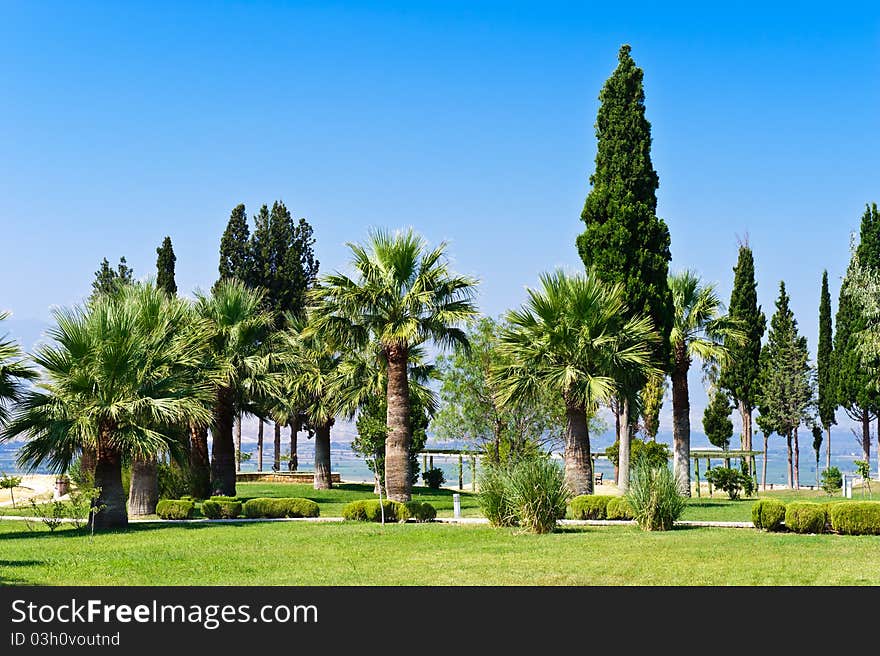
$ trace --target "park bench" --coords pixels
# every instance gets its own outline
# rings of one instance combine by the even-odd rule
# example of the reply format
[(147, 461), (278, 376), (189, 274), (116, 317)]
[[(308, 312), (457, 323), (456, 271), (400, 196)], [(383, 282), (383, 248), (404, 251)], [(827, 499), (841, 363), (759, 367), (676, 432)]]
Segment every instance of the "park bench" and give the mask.
[(603, 483), (603, 475), (605, 475), (601, 472), (595, 474), (595, 484), (598, 485), (602, 485)]

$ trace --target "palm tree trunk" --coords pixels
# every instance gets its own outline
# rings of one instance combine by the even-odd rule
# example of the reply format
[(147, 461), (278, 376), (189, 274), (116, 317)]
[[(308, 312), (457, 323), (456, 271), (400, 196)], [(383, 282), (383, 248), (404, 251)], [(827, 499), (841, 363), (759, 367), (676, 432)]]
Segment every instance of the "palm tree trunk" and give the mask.
[(85, 478), (90, 481), (94, 481), (94, 476), (96, 464), (96, 451), (92, 447), (84, 446), (80, 458), (80, 470)]
[(792, 450), (792, 435), (789, 431), (786, 436), (787, 446), (787, 482), (789, 490), (793, 489), (793, 473)]
[(97, 451), (94, 481), (96, 486), (100, 491), (94, 505), (102, 509), (92, 516), (95, 529), (112, 528), (123, 528), (127, 526), (128, 520), (126, 509), (126, 500), (122, 483), (122, 459), (121, 454), (117, 449), (108, 447), (104, 442), (109, 435), (109, 429), (102, 429), (101, 443), (99, 443)]
[(675, 365), (671, 375), (672, 383), (674, 474), (679, 486), (680, 492), (687, 497), (691, 497), (690, 482), (690, 441), (689, 396), (687, 375), (688, 371), (688, 358), (684, 345), (675, 345)]
[(315, 446), (314, 481), (313, 485), (316, 490), (332, 489), (331, 467), (330, 440), (332, 421), (328, 422), (315, 425)]
[(142, 516), (155, 514), (159, 497), (157, 460), (154, 456), (147, 458), (133, 458), (131, 464), (131, 476), (128, 506), (128, 511), (131, 516)]
[(191, 446), (189, 454), (190, 474), (190, 494), (197, 499), (207, 499), (211, 493), (211, 468), (209, 458), (207, 438), (208, 427), (202, 427), (190, 424), (190, 440)]
[(290, 422), (289, 421), (290, 437), (290, 458), (288, 467), (289, 471), (297, 471), (298, 467), (297, 445), (298, 439), (298, 433), (301, 425), (298, 418)]
[(241, 455), (242, 433), (242, 413), (238, 411), (235, 426), (235, 447), (236, 467), (236, 471), (241, 471)]
[(826, 430), (827, 432), (826, 455), (826, 468), (831, 468), (831, 426), (829, 425)]
[(214, 412), (214, 420), (212, 450), (212, 462), (211, 467), (212, 481), (211, 485), (213, 493), (217, 495), (236, 496), (235, 446), (233, 441), (234, 399), (232, 390), (227, 387), (221, 387), (218, 391)]
[(795, 490), (799, 490), (799, 451), (798, 428), (795, 426), (793, 437), (794, 454), (793, 469), (793, 482)]
[(574, 496), (593, 493), (593, 472), (587, 416), (585, 410), (576, 404), (566, 404), (566, 421), (564, 464), (564, 473), (566, 486)]
[[(612, 401), (612, 408), (615, 418), (615, 440), (618, 445), (618, 450), (620, 445), (620, 406), (618, 401)], [(615, 485), (619, 484), (619, 450), (618, 453), (618, 461), (614, 468), (614, 479)]]
[(630, 475), (631, 434), (629, 412), (629, 400), (628, 396), (624, 396), (619, 402), (620, 412), (620, 419), (618, 463), (619, 470), (618, 475), (618, 487), (624, 494), (628, 490)]
[(257, 450), (258, 458), (257, 467), (258, 471), (263, 472), (263, 453), (264, 431), (264, 421), (260, 417), (258, 425), (258, 431)]
[(766, 431), (763, 434), (764, 447), (763, 452), (762, 475), (762, 489), (766, 491), (766, 477), (767, 469), (768, 447), (768, 435)]
[(280, 471), (281, 445), (281, 425), (277, 420), (274, 424), (274, 467), (275, 471)]
[(409, 391), (407, 366), (408, 356), (407, 349), (398, 345), (386, 348), (387, 366), (387, 418), (388, 434), (385, 444), (385, 486), (389, 500), (404, 502), (411, 500), (410, 447), (411, 443)]

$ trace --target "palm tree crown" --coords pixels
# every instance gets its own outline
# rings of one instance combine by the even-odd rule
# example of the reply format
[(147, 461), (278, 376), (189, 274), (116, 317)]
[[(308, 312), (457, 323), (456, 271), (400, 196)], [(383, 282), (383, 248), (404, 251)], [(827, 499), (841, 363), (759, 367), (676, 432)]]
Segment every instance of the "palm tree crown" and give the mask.
[[(8, 421), (10, 408), (22, 399), (27, 389), (28, 382), (36, 379), (37, 373), (29, 366), (19, 345), (4, 335), (0, 340), (0, 427)], [(0, 312), (0, 321), (7, 319), (9, 314), (5, 312)]]

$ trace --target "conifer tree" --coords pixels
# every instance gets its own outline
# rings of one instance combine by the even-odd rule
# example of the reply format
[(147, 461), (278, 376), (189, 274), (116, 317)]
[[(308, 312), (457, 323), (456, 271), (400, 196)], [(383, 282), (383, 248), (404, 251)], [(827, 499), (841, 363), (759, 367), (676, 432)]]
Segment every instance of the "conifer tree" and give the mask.
[(121, 257), (115, 270), (111, 267), (107, 259), (103, 258), (99, 270), (95, 272), (95, 279), (92, 284), (93, 289), (91, 298), (95, 298), (99, 295), (113, 293), (118, 290), (121, 285), (130, 284), (133, 280), (133, 270), (127, 264), (125, 256)]
[(245, 205), (240, 203), (232, 211), (226, 228), (222, 236), (220, 246), (219, 280), (234, 278), (248, 284), (252, 266), (249, 250), (250, 235)]
[(721, 388), (716, 388), (710, 397), (710, 401), (705, 408), (702, 421), (705, 434), (712, 445), (727, 451), (730, 447), (730, 443), (733, 433), (733, 426), (730, 416), (732, 408), (727, 394)]
[[(823, 271), (820, 296), (819, 317), (819, 332), (817, 354), (818, 416), (827, 434), (826, 455), (826, 467), (831, 467), (831, 426), (836, 423), (835, 414), (837, 404), (835, 398), (833, 370), (833, 353), (831, 301), (828, 285), (828, 278), (827, 271)], [(821, 445), (821, 432), (818, 440)]]
[(161, 246), (157, 248), (157, 278), (156, 283), (157, 287), (163, 290), (170, 296), (175, 296), (177, 293), (177, 287), (175, 277), (175, 267), (176, 259), (170, 237), (166, 236), (163, 241)]

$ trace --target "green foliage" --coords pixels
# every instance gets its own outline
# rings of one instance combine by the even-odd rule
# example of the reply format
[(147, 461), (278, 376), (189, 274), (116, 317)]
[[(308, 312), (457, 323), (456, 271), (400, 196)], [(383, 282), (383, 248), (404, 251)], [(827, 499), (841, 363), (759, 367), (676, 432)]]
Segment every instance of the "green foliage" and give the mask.
[(833, 466), (823, 470), (821, 476), (821, 488), (830, 496), (839, 494), (842, 488), (843, 482), (842, 474), (837, 466)]
[(342, 512), (343, 519), (355, 521), (381, 522), (384, 510), (384, 522), (404, 522), (410, 518), (410, 512), (406, 504), (386, 499), (382, 500), (381, 507), (378, 499), (369, 499), (350, 502), (343, 507)]
[(239, 500), (238, 497), (232, 496), (216, 495), (212, 495), (209, 500), (211, 501), (226, 502), (235, 502)]
[(654, 442), (659, 428), (659, 417), (664, 395), (667, 390), (667, 378), (664, 376), (655, 376), (650, 378), (640, 393), (641, 403), (642, 429), (646, 441), (649, 439)]
[(705, 434), (711, 444), (724, 450), (728, 450), (730, 446), (730, 441), (733, 434), (733, 424), (730, 418), (731, 407), (727, 394), (719, 388), (710, 396), (710, 401), (705, 408), (702, 421)]
[(722, 366), (720, 380), (721, 386), (729, 391), (733, 399), (744, 404), (747, 411), (751, 412), (757, 402), (757, 383), (762, 339), (766, 328), (766, 319), (757, 300), (757, 288), (753, 252), (747, 244), (740, 244), (738, 258), (734, 271), (734, 282), (728, 312), (730, 318), (738, 323), (746, 338), (740, 343), (728, 344), (729, 358)]
[(250, 283), (252, 266), (249, 245), (250, 234), (245, 205), (239, 204), (232, 211), (226, 228), (221, 238), (220, 247), (219, 280), (234, 278), (244, 283)]
[(489, 463), (484, 461), (484, 465), (480, 470), (478, 500), (482, 512), (492, 526), (500, 527), (516, 525), (517, 521), (516, 516), (506, 492), (506, 465)]
[(77, 456), (72, 462), (67, 469), (67, 472), (72, 482), (80, 489), (88, 489), (94, 487), (94, 473), (83, 469), (81, 463), (81, 457)]
[(445, 477), (441, 468), (436, 467), (425, 470), (422, 474), (423, 481), (428, 488), (433, 489), (439, 489), (445, 481)]
[(160, 461), (157, 465), (157, 474), (159, 494), (159, 499), (180, 499), (188, 493), (190, 489), (190, 481), (189, 470), (175, 464), (167, 464)]
[(880, 502), (862, 501), (833, 504), (830, 513), (831, 525), (834, 531), (848, 535), (880, 535)]
[(651, 162), (651, 127), (645, 116), (643, 72), (632, 59), (629, 44), (620, 48), (617, 68), (605, 83), (599, 97), (601, 102), (596, 121), (597, 150), (594, 173), (590, 177), (591, 189), (586, 199), (581, 217), (586, 229), (577, 239), (577, 247), (584, 264), (604, 281), (622, 284), (629, 311), (635, 315), (648, 315), (659, 333), (660, 339), (656, 344), (662, 362), (668, 361), (668, 338), (672, 325), (672, 301), (667, 284), (668, 264), (671, 258), (669, 231), (664, 221), (656, 216), (658, 176)]
[(201, 510), (205, 517), (212, 519), (233, 519), (239, 517), (242, 513), (242, 503), (238, 501), (223, 501), (207, 500), (202, 503)]
[[(18, 343), (3, 335), (0, 339), (0, 426), (4, 426), (9, 418), (9, 411), (19, 403), (24, 397), (28, 387), (28, 382), (36, 379), (38, 374), (31, 366), (27, 358)], [(0, 323), (9, 317), (8, 312), (0, 311)], [(2, 432), (0, 433), (0, 442), (3, 438)]]
[(77, 529), (82, 528), (87, 522), (91, 513), (96, 514), (102, 510), (102, 506), (98, 504), (99, 490), (93, 488), (91, 489), (71, 492), (68, 501), (63, 501), (55, 499), (45, 503), (31, 499), (30, 504), (34, 516), (40, 519), (43, 524), (52, 532), (68, 519)]
[(539, 534), (549, 533), (555, 528), (557, 520), (564, 518), (568, 502), (571, 496), (565, 484), (563, 472), (557, 464), (548, 458), (527, 458), (519, 461), (509, 468), (505, 482), (505, 494), (516, 517), (518, 525), (531, 532)]
[(570, 512), (573, 519), (586, 520), (601, 520), (606, 519), (606, 511), (609, 501), (615, 498), (614, 496), (596, 495), (581, 495), (572, 499), (570, 503)]
[(795, 501), (786, 505), (785, 514), (785, 527), (790, 531), (797, 533), (805, 533), (816, 534), (824, 532), (827, 520), (825, 504)]
[[(671, 455), (667, 444), (653, 441), (643, 440), (636, 438), (631, 438), (630, 465), (632, 470), (640, 462), (644, 459), (652, 467), (667, 466)], [(617, 468), (619, 460), (619, 441), (616, 441), (606, 449), (605, 454), (613, 464)]]
[(834, 388), (832, 321), (831, 297), (829, 292), (827, 271), (823, 271), (820, 295), (819, 320), (819, 332), (817, 352), (817, 373), (818, 415), (823, 427), (827, 430), (836, 423), (835, 414), (838, 405)]
[(436, 517), (437, 511), (430, 503), (417, 501), (413, 501), (405, 502), (405, 506), (410, 518), (420, 523), (433, 521)]
[(156, 284), (158, 288), (166, 292), (169, 296), (173, 296), (177, 294), (177, 285), (175, 279), (175, 266), (176, 258), (170, 237), (166, 235), (160, 247), (156, 248), (157, 256), (157, 273)]
[(176, 520), (191, 519), (194, 515), (195, 505), (193, 501), (163, 499), (158, 502), (156, 509), (156, 513), (160, 518), (168, 520)]
[(739, 498), (741, 493), (749, 496), (755, 492), (755, 483), (753, 478), (746, 472), (733, 468), (729, 468), (717, 466), (706, 471), (706, 480), (717, 489), (727, 493), (729, 498), (733, 500)]
[(666, 463), (660, 467), (653, 467), (643, 460), (636, 466), (625, 497), (631, 509), (631, 514), (643, 531), (670, 531), (685, 509), (685, 499), (681, 494), (674, 476)]
[(248, 518), (286, 518), (319, 517), (319, 505), (313, 501), (303, 498), (254, 498), (244, 503), (243, 508), (244, 515)]
[(22, 481), (22, 477), (11, 475), (7, 475), (4, 473), (0, 478), (0, 489), (7, 489), (11, 490), (16, 487), (20, 485)]
[(863, 481), (862, 490), (863, 495), (871, 492), (871, 486), (870, 482), (871, 478), (870, 463), (868, 460), (854, 460), (854, 465), (859, 476), (861, 476)]
[(101, 295), (114, 294), (123, 287), (133, 282), (133, 270), (127, 265), (125, 257), (121, 257), (116, 270), (112, 269), (107, 259), (103, 258), (99, 270), (95, 272), (95, 279), (92, 284), (93, 289), (91, 299), (94, 299)]
[(785, 504), (775, 499), (761, 499), (754, 503), (751, 510), (752, 522), (756, 528), (768, 531), (777, 531), (782, 530), (786, 507)]
[(611, 520), (634, 520), (634, 513), (627, 496), (618, 496), (609, 500), (606, 506), (606, 519)]

